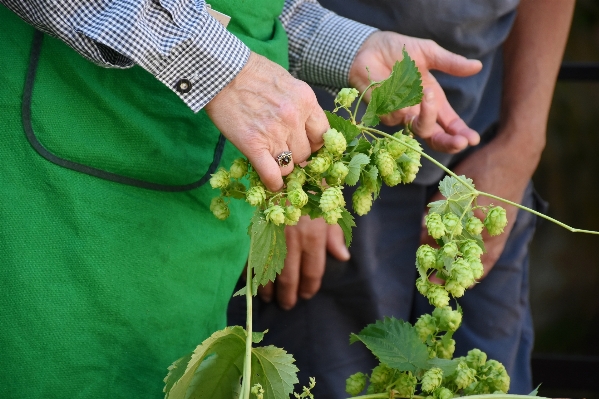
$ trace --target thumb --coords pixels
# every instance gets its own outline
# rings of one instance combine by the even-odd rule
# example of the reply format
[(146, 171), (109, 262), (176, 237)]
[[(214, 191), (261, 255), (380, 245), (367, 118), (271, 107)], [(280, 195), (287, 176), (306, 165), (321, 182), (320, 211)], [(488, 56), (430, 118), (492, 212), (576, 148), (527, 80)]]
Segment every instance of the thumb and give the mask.
[(437, 70), (456, 76), (464, 77), (473, 75), (479, 72), (482, 68), (482, 64), (479, 60), (469, 59), (461, 55), (449, 51), (435, 43), (431, 42), (432, 43), (423, 50), (428, 59), (429, 68)]

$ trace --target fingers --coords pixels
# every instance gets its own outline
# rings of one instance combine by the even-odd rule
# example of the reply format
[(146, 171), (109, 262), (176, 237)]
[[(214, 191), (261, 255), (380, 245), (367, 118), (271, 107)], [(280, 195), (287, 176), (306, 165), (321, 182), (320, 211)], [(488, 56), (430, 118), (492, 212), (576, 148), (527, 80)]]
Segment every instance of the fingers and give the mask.
[(423, 48), (423, 52), (427, 58), (429, 69), (435, 69), (452, 75), (461, 77), (470, 76), (479, 72), (482, 68), (482, 64), (479, 60), (467, 59), (467, 58), (449, 51), (440, 46), (433, 41), (427, 41)]
[[(282, 170), (283, 168), (279, 166), (274, 157), (265, 149), (255, 156), (247, 155), (249, 161), (255, 169), (267, 189), (271, 191), (278, 191), (283, 187)], [(289, 173), (293, 170), (293, 165), (290, 169), (288, 165)]]
[(321, 107), (318, 104), (314, 93), (312, 92), (313, 101), (305, 122), (305, 126), (306, 136), (309, 141), (311, 151), (314, 152), (321, 148), (323, 144), (323, 135), (329, 128), (329, 124), (325, 114)]
[(350, 258), (350, 254), (348, 249), (345, 244), (345, 238), (342, 230), (339, 225), (332, 225), (328, 226), (327, 237), (327, 251), (334, 257), (338, 260), (343, 261), (348, 261)]

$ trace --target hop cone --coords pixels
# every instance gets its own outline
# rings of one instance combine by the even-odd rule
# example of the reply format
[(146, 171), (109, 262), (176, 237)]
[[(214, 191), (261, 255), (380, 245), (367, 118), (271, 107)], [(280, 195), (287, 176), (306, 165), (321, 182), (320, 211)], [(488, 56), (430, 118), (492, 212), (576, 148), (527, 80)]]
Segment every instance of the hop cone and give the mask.
[(258, 206), (262, 204), (265, 200), (266, 198), (266, 193), (263, 187), (261, 186), (252, 186), (254, 187), (250, 187), (246, 193), (246, 200), (250, 205), (254, 206)]
[(375, 162), (381, 176), (384, 177), (392, 174), (394, 170), (396, 170), (397, 166), (394, 159), (388, 151), (384, 149), (380, 149), (375, 156)]
[(220, 220), (223, 220), (227, 219), (230, 213), (229, 209), (227, 205), (221, 197), (216, 197), (211, 200), (210, 209), (214, 216)]
[(331, 128), (323, 135), (324, 143), (325, 148), (330, 152), (330, 154), (338, 156), (343, 154), (347, 146), (346, 140), (342, 133), (339, 132), (335, 129)]
[(442, 221), (441, 215), (437, 213), (431, 212), (425, 217), (425, 222), (427, 229), (429, 233), (434, 239), (438, 239), (442, 237), (446, 232), (445, 226)]
[(288, 225), (296, 225), (298, 222), (301, 216), (301, 210), (292, 205), (290, 206), (285, 207), (285, 224)]
[(454, 310), (449, 306), (439, 308), (435, 308), (432, 314), (438, 323), (440, 329), (448, 331), (456, 331), (460, 325), (462, 320), (462, 314), (458, 311)]
[(364, 389), (366, 382), (366, 375), (360, 372), (359, 372), (350, 376), (346, 381), (346, 391), (349, 395), (354, 396), (359, 395)]
[(430, 392), (434, 390), (440, 386), (442, 381), (443, 375), (443, 371), (439, 368), (433, 367), (425, 372), (422, 378), (421, 385), (422, 390), (426, 392)]
[(337, 208), (324, 212), (323, 213), (323, 218), (327, 224), (332, 225), (333, 225), (337, 224), (338, 218), (339, 220), (342, 216), (342, 208)]
[(210, 180), (210, 184), (212, 188), (225, 188), (229, 185), (230, 179), (230, 174), (225, 169), (221, 168), (216, 173), (212, 174)]
[(484, 224), (488, 231), (491, 236), (495, 236), (502, 233), (507, 223), (506, 211), (501, 207), (497, 206), (490, 209), (485, 218)]
[(339, 187), (328, 187), (323, 193), (318, 204), (323, 212), (327, 212), (345, 206), (345, 201), (343, 195)]
[(246, 175), (246, 174), (248, 170), (248, 161), (243, 158), (238, 158), (234, 160), (232, 165), (230, 169), (230, 175), (232, 178), (239, 179)]
[(465, 225), (466, 231), (472, 235), (478, 235), (482, 232), (484, 225), (480, 220), (479, 218), (475, 216), (470, 216), (466, 221)]
[(360, 186), (354, 193), (352, 196), (352, 205), (355, 212), (357, 214), (360, 216), (367, 214), (370, 210), (372, 206), (373, 200), (372, 192), (368, 190), (365, 186)]
[(275, 205), (268, 208), (264, 211), (265, 215), (267, 221), (270, 221), (277, 225), (283, 224), (285, 221), (285, 214), (284, 210), (281, 206), (277, 205)]
[(359, 94), (358, 90), (354, 88), (344, 88), (340, 90), (335, 99), (335, 103), (339, 104), (341, 107), (350, 108), (353, 103)]
[(446, 213), (442, 218), (444, 224), (448, 233), (454, 236), (460, 235), (462, 232), (462, 226), (459, 217), (453, 213)]
[(300, 188), (301, 189), (296, 189), (290, 192), (289, 192), (287, 197), (290, 203), (294, 206), (298, 208), (301, 208), (305, 206), (308, 201), (308, 197), (306, 193)]
[(414, 325), (419, 337), (422, 342), (426, 342), (427, 338), (435, 334), (437, 330), (436, 322), (436, 318), (429, 314), (421, 315)]

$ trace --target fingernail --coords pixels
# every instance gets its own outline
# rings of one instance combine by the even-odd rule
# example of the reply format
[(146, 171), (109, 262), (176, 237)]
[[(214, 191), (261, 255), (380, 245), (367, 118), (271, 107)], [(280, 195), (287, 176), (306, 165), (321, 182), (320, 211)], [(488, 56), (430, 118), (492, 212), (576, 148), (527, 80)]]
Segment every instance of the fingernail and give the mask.
[(428, 102), (432, 101), (434, 98), (434, 92), (431, 90), (430, 90), (425, 93), (425, 100)]
[(263, 301), (263, 302), (268, 303), (270, 303), (272, 300), (272, 296), (265, 296), (265, 295), (261, 297)]

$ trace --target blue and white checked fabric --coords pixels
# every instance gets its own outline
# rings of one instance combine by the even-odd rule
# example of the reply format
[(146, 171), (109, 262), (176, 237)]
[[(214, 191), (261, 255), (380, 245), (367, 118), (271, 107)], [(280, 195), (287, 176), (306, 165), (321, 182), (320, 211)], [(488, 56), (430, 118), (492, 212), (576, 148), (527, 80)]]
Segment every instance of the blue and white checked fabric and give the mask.
[[(122, 1), (100, 0), (63, 0), (59, 2), (48, 0), (0, 0), (0, 2), (16, 13), (24, 20), (38, 29), (62, 40), (86, 58), (103, 67), (126, 68), (138, 64), (175, 92), (195, 112), (201, 109), (239, 73), (249, 58), (250, 50), (207, 12), (205, 0), (132, 0)], [(288, 33), (290, 45), (290, 72), (302, 80), (328, 87), (344, 87), (348, 85), (348, 76), (352, 61), (361, 44), (375, 29), (344, 18), (320, 6), (316, 0), (287, 0), (280, 18)], [(191, 89), (183, 93), (175, 89), (180, 79), (187, 79), (191, 84)]]

